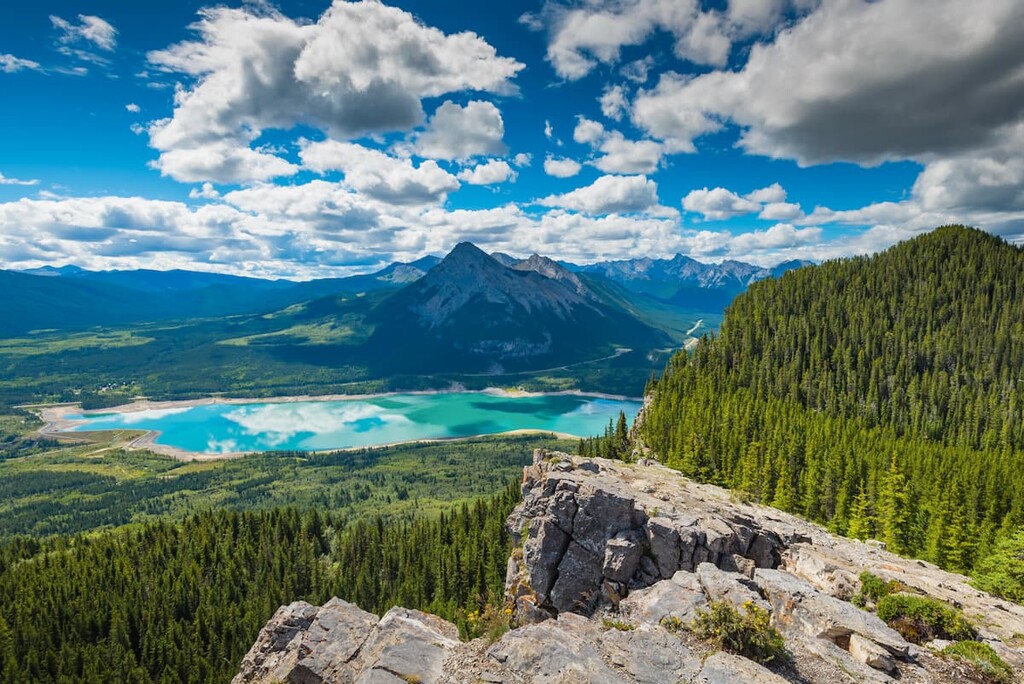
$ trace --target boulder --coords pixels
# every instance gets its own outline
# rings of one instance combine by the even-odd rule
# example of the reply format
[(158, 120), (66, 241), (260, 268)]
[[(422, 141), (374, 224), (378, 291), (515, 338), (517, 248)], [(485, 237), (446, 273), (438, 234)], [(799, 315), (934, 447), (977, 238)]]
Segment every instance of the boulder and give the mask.
[(802, 579), (782, 571), (757, 569), (753, 579), (772, 605), (774, 622), (784, 631), (798, 631), (812, 637), (829, 640), (845, 649), (851, 634), (858, 634), (900, 658), (907, 657), (909, 645), (901, 636), (875, 615), (821, 592)]
[(619, 603), (619, 611), (626, 618), (640, 623), (655, 626), (660, 625), (665, 618), (671, 618), (685, 624), (693, 621), (697, 616), (697, 612), (707, 606), (707, 600), (699, 580), (693, 573), (680, 570), (669, 580), (659, 582), (649, 587), (631, 593)]
[(896, 671), (896, 663), (889, 651), (859, 634), (855, 633), (850, 635), (848, 643), (848, 651), (854, 659), (875, 669), (890, 673)]
[(712, 655), (705, 660), (702, 668), (694, 681), (700, 684), (787, 684), (785, 679), (753, 661), (742, 657), (724, 652), (719, 652)]
[(730, 603), (736, 608), (742, 610), (745, 604), (749, 603), (770, 612), (771, 608), (756, 590), (756, 585), (743, 575), (733, 572), (727, 572), (710, 563), (700, 563), (696, 570), (696, 574), (704, 593), (710, 601), (726, 601)]

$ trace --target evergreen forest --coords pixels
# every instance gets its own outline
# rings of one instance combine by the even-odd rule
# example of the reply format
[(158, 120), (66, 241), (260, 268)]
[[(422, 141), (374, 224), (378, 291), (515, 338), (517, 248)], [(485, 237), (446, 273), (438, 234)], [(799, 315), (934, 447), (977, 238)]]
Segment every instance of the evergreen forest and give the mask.
[(981, 231), (948, 225), (876, 255), (825, 263), (755, 284), (730, 305), (718, 335), (703, 338), (692, 353), (676, 353), (661, 378), (648, 384), (654, 398), (642, 426), (643, 439), (667, 464), (694, 478), (733, 488), (754, 499), (825, 524), (833, 531), (854, 537), (881, 539), (893, 552), (920, 557), (952, 570), (968, 573), (1016, 534), (1024, 518), (1024, 249)]

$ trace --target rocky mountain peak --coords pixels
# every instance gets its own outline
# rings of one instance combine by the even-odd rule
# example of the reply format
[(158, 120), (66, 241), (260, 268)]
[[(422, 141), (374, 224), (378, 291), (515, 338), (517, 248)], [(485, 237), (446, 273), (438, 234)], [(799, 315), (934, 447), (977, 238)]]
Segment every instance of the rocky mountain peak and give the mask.
[[(931, 596), (959, 608), (975, 625), (978, 640), (992, 648), (1019, 675), (1024, 673), (1024, 655), (1012, 645), (1024, 631), (1024, 608), (970, 588), (965, 578), (919, 561), (897, 557), (874, 544), (838, 538), (817, 526), (771, 508), (737, 502), (725, 489), (695, 483), (652, 461), (631, 464), (538, 451), (524, 472), (522, 501), (507, 523), (516, 544), (507, 566), (506, 599), (519, 624), (492, 644), (483, 639), (461, 643), (453, 625), (423, 613), (395, 607), (380, 619), (336, 598), (319, 609), (301, 602), (282, 608), (264, 630), (243, 663), (235, 684), (282, 682), (527, 682), (764, 683), (906, 682), (948, 684), (986, 681), (961, 662), (939, 655), (940, 644), (912, 644), (873, 613), (851, 603), (864, 571), (898, 582), (901, 592)], [(784, 638), (788, 659), (769, 668), (735, 654), (717, 652), (678, 626), (688, 624), (714, 601), (761, 608)]]
[(592, 297), (580, 277), (552, 259), (534, 253), (527, 259), (517, 262), (512, 268), (522, 271), (532, 271), (551, 279), (565, 283), (571, 287), (578, 294)]

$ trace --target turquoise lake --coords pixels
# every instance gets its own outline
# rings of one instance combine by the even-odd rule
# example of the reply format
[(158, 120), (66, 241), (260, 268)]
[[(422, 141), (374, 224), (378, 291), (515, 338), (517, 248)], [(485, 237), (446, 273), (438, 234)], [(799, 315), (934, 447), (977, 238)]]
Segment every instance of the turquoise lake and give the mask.
[(287, 402), (257, 402), (154, 409), (134, 412), (110, 412), (70, 415), (66, 419), (87, 421), (72, 430), (134, 429), (160, 431), (155, 443), (191, 452), (208, 454), (276, 450), (309, 451), (372, 446), (414, 440), (466, 437), (525, 429), (559, 432), (583, 437), (598, 434), (623, 411), (631, 422), (641, 405), (640, 401), (613, 399), (584, 395), (539, 395), (507, 396), (485, 393), (462, 392), (430, 394), (404, 394), (346, 400)]

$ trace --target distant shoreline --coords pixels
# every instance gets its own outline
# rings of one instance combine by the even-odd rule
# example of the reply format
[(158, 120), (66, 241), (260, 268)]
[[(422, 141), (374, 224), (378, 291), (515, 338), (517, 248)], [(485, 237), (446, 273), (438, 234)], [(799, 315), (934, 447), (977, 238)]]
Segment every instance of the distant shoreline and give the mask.
[[(577, 396), (620, 401), (643, 402), (642, 398), (578, 390), (564, 390), (553, 392), (533, 392), (494, 387), (477, 390), (452, 389), (404, 391), (358, 394), (302, 395), (275, 397), (245, 398), (235, 397), (207, 397), (198, 399), (155, 401), (140, 399), (119, 406), (83, 411), (78, 403), (26, 406), (38, 414), (45, 424), (35, 432), (41, 436), (88, 439), (89, 431), (71, 431), (89, 421), (66, 418), (69, 414), (94, 415), (106, 413), (133, 413), (150, 410), (162, 410), (215, 405), (271, 404), (309, 402), (356, 401), (407, 395), (476, 394), (514, 398), (545, 396)], [(162, 432), (155, 430), (146, 430), (143, 434), (126, 442), (122, 447), (133, 450), (146, 450), (183, 461), (206, 461), (230, 459), (265, 452), (257, 451), (211, 453), (189, 451), (155, 442)], [(511, 431), (464, 436), (409, 440), (369, 446), (346, 447), (309, 451), (310, 454), (392, 447), (405, 444), (432, 443), (473, 439), (492, 436), (508, 436), (528, 434), (550, 434), (565, 439), (582, 439), (578, 435), (538, 429), (518, 429)]]

